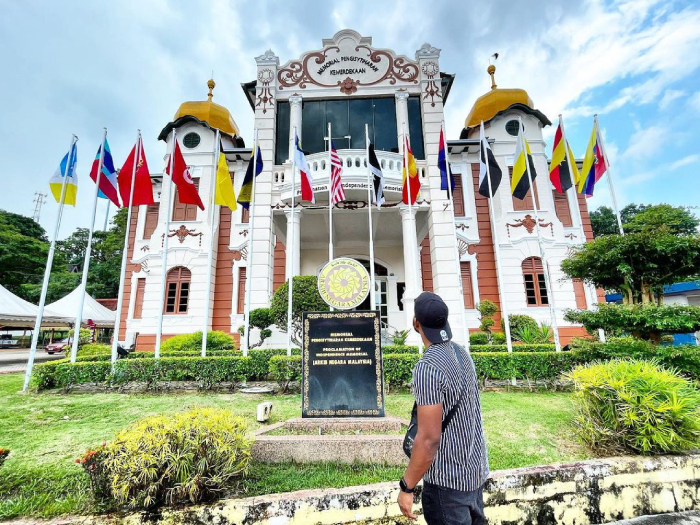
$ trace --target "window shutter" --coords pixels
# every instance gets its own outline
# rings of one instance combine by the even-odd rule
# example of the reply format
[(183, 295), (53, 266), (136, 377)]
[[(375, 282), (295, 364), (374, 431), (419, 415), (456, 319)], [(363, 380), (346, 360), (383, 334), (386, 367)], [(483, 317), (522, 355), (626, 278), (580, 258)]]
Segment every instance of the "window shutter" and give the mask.
[(475, 308), (474, 301), (471, 268), (471, 262), (460, 262), (460, 266), (462, 283), (464, 300), (464, 309), (471, 309)]
[(249, 209), (242, 207), (241, 218), (241, 222), (244, 223), (249, 223)]
[(175, 195), (173, 209), (172, 217), (171, 221), (185, 221), (185, 209), (186, 205), (181, 203), (179, 199), (179, 192), (175, 186)]
[(566, 193), (560, 193), (556, 190), (552, 190), (554, 199), (555, 209), (556, 214), (559, 219), (565, 227), (569, 227), (573, 226), (572, 218), (568, 199)]
[(239, 268), (238, 291), (238, 302), (237, 313), (242, 315), (245, 311), (245, 303), (246, 277), (246, 267)]
[(285, 282), (286, 262), (286, 250), (284, 245), (280, 240), (276, 240), (274, 252), (273, 273), (273, 291), (275, 291)]
[(433, 292), (433, 283), (432, 266), (430, 252), (430, 244), (428, 236), (426, 236), (421, 244), (420, 259), (421, 268), (422, 286), (424, 291)]
[(143, 304), (145, 289), (145, 278), (138, 278), (135, 299), (134, 311), (133, 316), (134, 319), (141, 319), (143, 310)]
[(159, 207), (159, 203), (155, 203), (147, 206), (144, 230), (143, 239), (150, 239), (157, 226), (158, 221)]
[(455, 186), (453, 194), (454, 206), (454, 213), (456, 217), (464, 217), (465, 215), (464, 196), (462, 178), (460, 174), (452, 174), (455, 182)]

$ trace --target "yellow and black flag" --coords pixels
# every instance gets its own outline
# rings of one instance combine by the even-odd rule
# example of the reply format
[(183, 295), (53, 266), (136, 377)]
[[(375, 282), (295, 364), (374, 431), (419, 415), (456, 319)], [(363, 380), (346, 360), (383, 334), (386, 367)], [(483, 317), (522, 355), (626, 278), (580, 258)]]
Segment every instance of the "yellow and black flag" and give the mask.
[[(529, 145), (522, 134), (522, 126), (521, 124), (518, 136), (518, 140), (516, 146), (515, 157), (511, 182), (511, 193), (518, 199), (523, 200), (529, 191), (530, 186), (526, 163), (526, 157), (528, 162), (531, 177), (533, 182), (537, 176), (532, 157)], [(525, 147), (525, 151), (523, 151), (523, 144)]]

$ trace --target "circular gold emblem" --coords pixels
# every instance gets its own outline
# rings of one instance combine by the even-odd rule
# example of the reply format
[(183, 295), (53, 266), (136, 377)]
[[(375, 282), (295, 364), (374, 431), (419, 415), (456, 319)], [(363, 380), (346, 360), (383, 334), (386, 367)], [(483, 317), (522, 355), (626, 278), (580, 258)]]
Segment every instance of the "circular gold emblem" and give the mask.
[(361, 304), (366, 298), (369, 292), (370, 278), (364, 266), (356, 260), (348, 258), (338, 258), (329, 262), (322, 268), (318, 278), (318, 287), (321, 297), (328, 305), (341, 310), (346, 310), (354, 308)]

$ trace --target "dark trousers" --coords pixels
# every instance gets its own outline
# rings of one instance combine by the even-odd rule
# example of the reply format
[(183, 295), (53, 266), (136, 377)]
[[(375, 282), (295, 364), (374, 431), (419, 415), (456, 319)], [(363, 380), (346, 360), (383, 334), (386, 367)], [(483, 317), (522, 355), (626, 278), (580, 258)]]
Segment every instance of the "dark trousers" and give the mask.
[(422, 503), (425, 521), (429, 525), (485, 525), (483, 497), (483, 486), (473, 491), (462, 491), (441, 487), (428, 483), (424, 483), (422, 495)]

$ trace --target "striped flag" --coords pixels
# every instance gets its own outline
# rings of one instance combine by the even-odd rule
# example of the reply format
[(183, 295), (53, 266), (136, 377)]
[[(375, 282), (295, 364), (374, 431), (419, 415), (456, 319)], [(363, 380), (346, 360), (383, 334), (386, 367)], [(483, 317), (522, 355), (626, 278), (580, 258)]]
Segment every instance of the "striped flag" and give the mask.
[[(522, 134), (523, 128), (520, 126), (514, 159), (515, 159), (512, 173), (511, 188), (512, 195), (520, 200), (524, 200), (530, 189), (530, 177), (534, 183), (537, 176), (529, 144)], [(528, 175), (528, 165), (530, 174)]]
[(377, 158), (373, 144), (369, 143), (368, 149), (369, 153), (369, 162), (373, 180), (373, 201), (379, 208), (385, 202), (384, 193), (384, 176), (379, 162)]
[[(106, 137), (104, 143), (104, 153), (102, 165), (102, 171), (99, 182), (99, 190), (98, 197), (110, 200), (118, 209), (120, 205), (118, 194), (116, 170), (115, 170), (112, 156)], [(93, 181), (97, 181), (97, 173), (102, 146), (99, 146), (98, 150), (91, 169), (90, 177)]]
[(331, 150), (330, 154), (331, 162), (331, 167), (330, 184), (331, 182), (330, 195), (331, 205), (341, 202), (346, 198), (341, 178), (343, 164), (332, 141), (331, 142)]
[[(499, 186), (502, 179), (502, 172), (489, 145), (484, 133), (483, 120), (480, 127), (480, 146), (479, 150), (480, 160), (479, 183), (479, 194), (487, 198), (489, 198), (495, 194)], [(487, 178), (487, 174), (490, 174), (490, 179)], [(489, 187), (489, 179), (490, 181), (490, 190)]]

